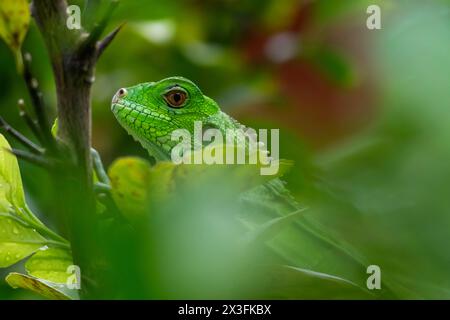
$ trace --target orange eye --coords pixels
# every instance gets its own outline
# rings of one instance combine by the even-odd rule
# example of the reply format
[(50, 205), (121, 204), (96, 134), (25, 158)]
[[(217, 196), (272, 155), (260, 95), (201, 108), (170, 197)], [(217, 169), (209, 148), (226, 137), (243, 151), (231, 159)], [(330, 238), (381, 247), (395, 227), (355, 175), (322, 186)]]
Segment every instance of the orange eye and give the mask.
[(176, 108), (182, 108), (187, 98), (187, 96), (185, 92), (181, 90), (177, 90), (175, 89), (164, 94), (164, 97), (166, 101), (170, 106)]

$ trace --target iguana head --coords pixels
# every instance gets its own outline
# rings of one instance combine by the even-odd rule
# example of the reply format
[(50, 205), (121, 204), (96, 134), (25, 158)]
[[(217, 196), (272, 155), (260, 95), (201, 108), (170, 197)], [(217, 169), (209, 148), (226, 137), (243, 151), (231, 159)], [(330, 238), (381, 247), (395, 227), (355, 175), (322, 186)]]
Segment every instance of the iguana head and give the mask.
[(221, 113), (217, 104), (211, 99), (205, 96), (193, 82), (183, 77), (170, 77), (157, 82), (142, 83), (131, 87), (119, 89), (112, 99), (112, 110), (120, 124), (154, 156), (159, 160), (170, 159), (170, 151), (177, 142), (171, 140), (171, 134), (176, 129), (188, 129), (192, 134), (195, 121), (210, 122), (217, 122), (215, 115)]

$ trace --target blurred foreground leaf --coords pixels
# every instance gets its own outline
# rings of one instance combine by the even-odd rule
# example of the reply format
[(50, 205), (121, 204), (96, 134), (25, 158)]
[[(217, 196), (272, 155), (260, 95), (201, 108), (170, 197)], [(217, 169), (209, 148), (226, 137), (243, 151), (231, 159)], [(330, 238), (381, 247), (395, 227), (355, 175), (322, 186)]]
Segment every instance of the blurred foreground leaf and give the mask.
[(311, 61), (318, 66), (320, 70), (324, 73), (327, 78), (339, 86), (344, 87), (350, 87), (354, 85), (356, 81), (356, 76), (354, 68), (351, 64), (346, 57), (337, 52), (325, 47), (321, 47), (314, 50), (313, 54), (311, 54)]
[[(367, 277), (365, 272), (368, 261), (343, 240), (336, 240), (333, 233), (315, 220), (312, 212), (301, 212), (282, 182), (274, 176), (261, 176), (258, 165), (192, 165), (161, 162), (152, 167), (147, 161), (137, 158), (122, 158), (113, 163), (109, 170), (113, 191), (122, 210), (133, 210), (133, 218), (140, 217), (136, 232), (153, 237), (141, 241), (147, 245), (145, 257), (150, 265), (155, 263), (148, 251), (163, 252), (167, 257), (161, 260), (158, 271), (160, 286), (156, 296), (165, 295), (164, 289), (177, 281), (179, 289), (167, 297), (208, 297), (207, 293), (220, 297), (234, 294), (233, 288), (228, 287), (229, 282), (241, 277), (246, 264), (242, 258), (242, 254), (253, 263), (265, 260), (263, 252), (270, 251), (269, 256), (275, 258), (276, 264), (287, 264), (301, 268), (302, 272), (283, 272), (282, 277), (295, 277), (294, 287), (286, 289), (286, 298), (309, 297), (304, 288), (314, 287), (315, 280), (320, 289), (323, 282), (332, 288), (331, 293), (322, 292), (322, 297), (341, 297), (335, 293), (344, 287), (343, 296), (366, 298), (367, 294), (353, 283), (364, 287)], [(194, 279), (209, 272), (208, 281), (202, 280), (197, 283), (197, 289), (192, 289)], [(224, 253), (220, 259), (210, 252), (220, 250)], [(212, 270), (216, 261), (222, 261), (221, 269)], [(308, 294), (320, 298), (319, 290)], [(279, 170), (279, 176), (286, 171), (287, 166)], [(236, 294), (247, 294), (244, 288)], [(186, 249), (190, 257), (187, 263)], [(124, 215), (129, 218), (130, 214), (125, 211)], [(277, 288), (274, 295), (280, 295)], [(216, 282), (217, 288), (210, 284)], [(282, 276), (277, 273), (272, 277)], [(286, 287), (290, 280), (285, 280)], [(249, 288), (255, 287), (248, 283)], [(223, 288), (222, 293), (217, 287)]]
[(266, 281), (267, 285), (264, 285), (263, 296), (273, 299), (372, 299), (375, 297), (368, 293), (368, 291), (345, 279), (334, 276), (305, 269), (297, 268), (290, 266), (280, 266), (271, 269), (268, 273)]
[(260, 175), (260, 169), (265, 166), (260, 163), (253, 165), (203, 165), (175, 164), (171, 162), (160, 162), (153, 167), (146, 159), (135, 157), (125, 157), (117, 159), (109, 168), (108, 173), (111, 180), (113, 197), (118, 206), (127, 218), (133, 219), (142, 215), (150, 201), (161, 201), (171, 195), (177, 181), (193, 181), (201, 176), (217, 177), (218, 178), (225, 176), (231, 181), (235, 182), (237, 187), (236, 192), (247, 190), (283, 175), (292, 165), (291, 161), (283, 160), (277, 160), (276, 164), (280, 167), (276, 175)]

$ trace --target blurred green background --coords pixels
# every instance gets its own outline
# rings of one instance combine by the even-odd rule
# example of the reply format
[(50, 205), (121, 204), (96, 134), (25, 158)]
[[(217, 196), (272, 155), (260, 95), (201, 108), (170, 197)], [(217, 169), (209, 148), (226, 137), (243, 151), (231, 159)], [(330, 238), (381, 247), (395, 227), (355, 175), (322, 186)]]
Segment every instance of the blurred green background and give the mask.
[[(176, 75), (187, 77), (197, 83), (204, 93), (217, 101), (223, 110), (249, 126), (267, 128), (280, 128), (280, 157), (296, 161), (294, 167), (285, 178), (289, 188), (301, 203), (311, 208), (311, 213), (337, 238), (350, 244), (352, 252), (381, 267), (382, 275), (399, 298), (450, 298), (450, 178), (450, 1), (372, 0), (320, 1), (280, 0), (176, 0), (154, 1), (122, 0), (109, 26), (126, 21), (126, 25), (98, 63), (93, 91), (93, 145), (100, 152), (106, 167), (118, 156), (133, 155), (147, 157), (146, 152), (119, 126), (110, 110), (111, 97), (119, 88)], [(28, 99), (23, 81), (17, 74), (11, 53), (4, 43), (0, 43), (0, 114), (18, 129), (30, 134), (18, 116), (16, 105), (19, 98)], [(50, 63), (39, 32), (33, 22), (24, 44), (24, 50), (32, 53), (34, 69), (54, 118), (55, 95)], [(20, 163), (29, 203), (37, 214), (56, 210), (48, 193), (49, 183), (45, 172), (26, 163)], [(382, 30), (368, 30), (366, 9), (371, 3), (381, 6)], [(333, 262), (325, 259), (314, 265), (297, 265), (349, 278)], [(0, 280), (0, 298), (8, 299), (34, 297), (21, 291), (11, 289)], [(85, 1), (68, 1), (83, 8)], [(360, 270), (359, 278), (367, 277), (365, 270)], [(107, 1), (103, 0), (100, 8), (106, 7)], [(0, 270), (0, 275), (6, 275), (8, 270)]]

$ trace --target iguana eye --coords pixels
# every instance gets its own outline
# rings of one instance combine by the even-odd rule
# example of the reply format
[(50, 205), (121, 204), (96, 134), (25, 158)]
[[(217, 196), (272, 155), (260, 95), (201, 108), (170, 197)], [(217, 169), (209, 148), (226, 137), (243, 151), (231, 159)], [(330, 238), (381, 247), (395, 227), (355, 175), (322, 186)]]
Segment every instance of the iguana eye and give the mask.
[(170, 106), (175, 108), (179, 108), (183, 107), (185, 102), (187, 98), (187, 94), (183, 91), (178, 89), (174, 89), (164, 94), (164, 98), (169, 105)]

